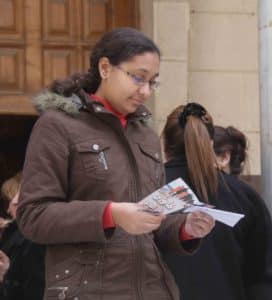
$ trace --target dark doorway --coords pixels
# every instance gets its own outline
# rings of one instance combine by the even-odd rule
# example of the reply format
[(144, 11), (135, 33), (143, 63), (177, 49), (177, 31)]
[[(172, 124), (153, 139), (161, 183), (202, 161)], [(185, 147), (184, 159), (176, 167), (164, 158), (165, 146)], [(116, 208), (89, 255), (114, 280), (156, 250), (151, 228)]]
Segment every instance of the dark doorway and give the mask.
[[(31, 130), (36, 120), (35, 116), (0, 115), (0, 186), (7, 179), (15, 175), (18, 171), (22, 169), (24, 161), (25, 153), (27, 144)], [(0, 205), (0, 215), (3, 215), (3, 210), (5, 205), (1, 198)]]

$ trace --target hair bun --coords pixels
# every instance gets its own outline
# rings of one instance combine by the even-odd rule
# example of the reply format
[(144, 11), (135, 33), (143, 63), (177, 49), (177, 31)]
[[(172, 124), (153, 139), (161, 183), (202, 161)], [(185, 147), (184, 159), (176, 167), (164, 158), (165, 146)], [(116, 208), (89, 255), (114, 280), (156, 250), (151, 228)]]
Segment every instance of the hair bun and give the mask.
[(183, 111), (180, 113), (179, 118), (179, 123), (181, 127), (181, 128), (185, 128), (186, 123), (188, 115), (189, 116), (195, 116), (199, 118), (202, 118), (205, 114), (206, 116), (206, 111), (204, 107), (197, 103), (193, 102), (189, 103), (185, 106)]

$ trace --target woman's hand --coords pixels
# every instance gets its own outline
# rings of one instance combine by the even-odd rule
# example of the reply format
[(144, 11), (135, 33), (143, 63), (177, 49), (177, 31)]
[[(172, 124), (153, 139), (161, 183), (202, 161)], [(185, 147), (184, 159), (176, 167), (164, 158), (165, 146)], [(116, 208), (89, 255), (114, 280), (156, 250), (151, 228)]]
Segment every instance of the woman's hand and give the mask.
[(184, 228), (187, 234), (195, 238), (202, 238), (209, 234), (213, 228), (215, 224), (215, 220), (209, 215), (203, 212), (197, 211), (193, 212), (192, 212), (187, 215), (185, 223)]
[(156, 229), (161, 225), (161, 221), (165, 219), (165, 215), (161, 214), (156, 215), (148, 212), (144, 211), (144, 206), (138, 203), (128, 203), (124, 202), (118, 203), (113, 201), (111, 206), (113, 219), (116, 225), (120, 226), (123, 229), (129, 233), (134, 235), (148, 233)]

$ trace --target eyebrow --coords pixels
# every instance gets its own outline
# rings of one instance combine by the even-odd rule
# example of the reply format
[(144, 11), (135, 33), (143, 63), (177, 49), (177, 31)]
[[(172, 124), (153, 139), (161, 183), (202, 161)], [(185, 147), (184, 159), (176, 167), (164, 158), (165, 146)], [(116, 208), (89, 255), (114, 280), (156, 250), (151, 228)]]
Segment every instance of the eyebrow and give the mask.
[[(141, 68), (135, 70), (138, 71), (143, 71), (144, 73), (148, 73), (148, 70)], [(153, 76), (154, 78), (159, 76), (159, 73), (157, 73)]]

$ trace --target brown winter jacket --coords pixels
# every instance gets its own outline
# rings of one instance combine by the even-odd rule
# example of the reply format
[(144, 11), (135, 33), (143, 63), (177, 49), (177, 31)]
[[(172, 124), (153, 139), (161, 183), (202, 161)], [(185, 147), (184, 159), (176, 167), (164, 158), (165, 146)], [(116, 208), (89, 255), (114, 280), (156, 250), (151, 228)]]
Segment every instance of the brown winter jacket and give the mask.
[(129, 117), (127, 127), (123, 129), (118, 119), (100, 104), (92, 100), (85, 93), (81, 100), (77, 95), (67, 98), (46, 91), (36, 98), (37, 109), (43, 112), (34, 127), (28, 147), (23, 175), (23, 180), (17, 216), (19, 225), (24, 235), (33, 241), (47, 245), (46, 264), (46, 280), (45, 299), (81, 299), (126, 300), (151, 299), (162, 300), (179, 299), (178, 290), (171, 275), (162, 261), (158, 249), (183, 253), (192, 253), (199, 241), (185, 249), (179, 238), (179, 230), (184, 220), (184, 215), (169, 216), (156, 232), (136, 236), (130, 235), (118, 227), (113, 230), (103, 230), (102, 220), (105, 207), (110, 200), (124, 202), (137, 202), (163, 184), (164, 174), (160, 151), (159, 139), (147, 125), (147, 120), (151, 114), (143, 107)]

